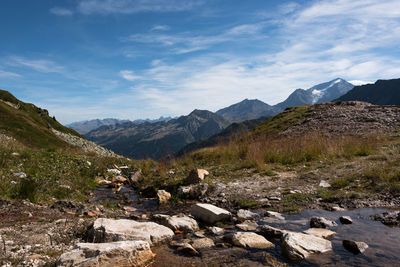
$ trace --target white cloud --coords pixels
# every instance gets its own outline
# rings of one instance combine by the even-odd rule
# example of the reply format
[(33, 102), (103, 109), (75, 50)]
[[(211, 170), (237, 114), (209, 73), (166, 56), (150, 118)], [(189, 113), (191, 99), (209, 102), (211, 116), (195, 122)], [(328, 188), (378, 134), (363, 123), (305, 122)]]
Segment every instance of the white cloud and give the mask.
[(134, 81), (140, 79), (141, 77), (134, 74), (134, 72), (129, 70), (121, 70), (119, 74), (120, 74), (120, 76), (126, 80), (130, 81)]
[(140, 12), (173, 12), (189, 10), (195, 7), (202, 5), (204, 1), (200, 0), (151, 0), (152, 1), (144, 0), (81, 0), (78, 5), (78, 11), (83, 14), (87, 15), (94, 14), (101, 14), (105, 15), (110, 14), (132, 14)]
[(151, 30), (152, 31), (166, 31), (170, 29), (171, 28), (167, 25), (156, 25), (152, 27)]
[(54, 7), (49, 10), (50, 12), (51, 13), (55, 15), (62, 16), (69, 16), (73, 15), (73, 11), (69, 9), (61, 7)]

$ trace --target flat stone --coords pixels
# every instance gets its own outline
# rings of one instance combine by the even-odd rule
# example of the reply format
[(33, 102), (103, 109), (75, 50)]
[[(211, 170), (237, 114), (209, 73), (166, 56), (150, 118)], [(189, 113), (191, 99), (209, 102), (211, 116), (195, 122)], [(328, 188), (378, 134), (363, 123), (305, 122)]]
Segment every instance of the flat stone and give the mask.
[(234, 225), (241, 230), (246, 231), (256, 231), (256, 230), (258, 226), (258, 224), (256, 222), (252, 221), (245, 221), (242, 223)]
[(342, 224), (352, 224), (353, 222), (353, 221), (350, 216), (341, 216), (339, 219)]
[(313, 254), (327, 252), (332, 250), (332, 246), (331, 242), (323, 238), (317, 237), (313, 235), (304, 234), (302, 233), (288, 232), (283, 235), (282, 239), (281, 244), (282, 253), (289, 259), (295, 261), (299, 261), (307, 258)]
[(313, 228), (325, 228), (337, 226), (336, 222), (329, 220), (323, 217), (312, 217), (310, 221), (310, 227)]
[(201, 238), (193, 240), (192, 245), (195, 249), (210, 248), (215, 246), (214, 241), (212, 239), (205, 237), (206, 238)]
[(199, 230), (199, 228), (198, 224), (196, 220), (187, 216), (172, 216), (167, 219), (164, 225), (168, 227), (174, 231), (178, 230), (186, 232), (194, 232)]
[(353, 253), (353, 254), (357, 254), (362, 253), (368, 248), (368, 245), (364, 242), (360, 242), (349, 240), (343, 240), (342, 243), (345, 249)]
[(303, 232), (303, 233), (313, 235), (319, 237), (326, 238), (324, 239), (329, 239), (336, 235), (336, 232), (327, 229), (321, 228), (310, 228), (304, 231)]
[(174, 235), (173, 231), (167, 227), (158, 224), (153, 222), (138, 222), (133, 220), (123, 219), (119, 219), (119, 220), (103, 218), (99, 218), (95, 220), (92, 228), (88, 231), (89, 238), (95, 242), (101, 243), (108, 242), (130, 240), (142, 240), (147, 241), (150, 245), (154, 245), (162, 243), (167, 241), (171, 239)]
[(209, 227), (208, 230), (213, 234), (217, 236), (219, 236), (223, 235), (225, 231), (224, 229), (219, 227), (213, 226), (214, 227)]
[(282, 230), (268, 225), (260, 225), (262, 226), (258, 226), (256, 230), (257, 233), (269, 238), (280, 238), (287, 232), (286, 230)]
[(252, 212), (248, 210), (241, 209), (237, 211), (237, 216), (239, 220), (239, 221), (252, 220), (254, 220), (260, 218), (259, 214)]
[(145, 266), (151, 262), (155, 255), (151, 251), (149, 243), (145, 241), (119, 241), (121, 242), (103, 243), (77, 243), (72, 250), (62, 254), (55, 264), (58, 266), (64, 267), (75, 266), (89, 267), (100, 266)]
[(215, 223), (219, 221), (227, 220), (231, 218), (231, 214), (230, 212), (226, 210), (213, 205), (211, 204), (199, 203), (191, 206), (191, 213), (195, 218), (207, 223), (211, 224)]
[(272, 211), (266, 211), (265, 214), (265, 216), (275, 218), (281, 220), (285, 220), (285, 218), (281, 213)]
[(254, 248), (263, 249), (267, 248), (274, 247), (274, 244), (269, 241), (262, 236), (252, 232), (237, 232), (232, 235), (231, 239), (233, 244), (240, 247), (249, 248)]

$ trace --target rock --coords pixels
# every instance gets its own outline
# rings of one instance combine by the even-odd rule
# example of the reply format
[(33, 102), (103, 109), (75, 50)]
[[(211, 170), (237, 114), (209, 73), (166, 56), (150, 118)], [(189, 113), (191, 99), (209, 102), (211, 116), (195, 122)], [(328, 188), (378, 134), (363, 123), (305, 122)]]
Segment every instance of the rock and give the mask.
[(138, 171), (129, 173), (129, 181), (132, 185), (133, 184), (137, 183), (142, 174), (141, 170)]
[(116, 241), (135, 240), (143, 240), (149, 242), (150, 245), (156, 245), (167, 241), (171, 239), (174, 235), (173, 231), (167, 227), (158, 224), (153, 222), (139, 222), (131, 220), (125, 219), (119, 219), (119, 220), (103, 218), (99, 218), (95, 220), (93, 225), (88, 232), (89, 239), (95, 242), (99, 242), (99, 243)]
[(120, 175), (113, 177), (112, 180), (113, 183), (124, 183), (128, 181), (128, 179)]
[(267, 200), (274, 201), (281, 201), (281, 198), (280, 197), (272, 196), (267, 198), (269, 199)]
[(102, 177), (99, 177), (95, 178), (96, 183), (99, 185), (108, 185), (108, 186), (112, 184), (112, 182), (101, 178)]
[(224, 229), (219, 227), (213, 226), (214, 227), (209, 227), (208, 230), (213, 234), (217, 236), (219, 236), (223, 235), (225, 231)]
[(237, 216), (239, 220), (239, 221), (252, 220), (258, 219), (260, 218), (259, 214), (252, 212), (248, 210), (241, 209), (237, 212)]
[(344, 211), (347, 210), (343, 208), (338, 206), (333, 206), (332, 209), (334, 211)]
[(277, 212), (270, 211), (266, 211), (265, 214), (266, 215), (264, 216), (271, 217), (281, 220), (285, 220), (285, 218), (281, 213)]
[(88, 266), (146, 266), (151, 262), (155, 255), (151, 251), (149, 243), (142, 241), (119, 241), (121, 242), (103, 243), (77, 243), (72, 250), (62, 254), (55, 264), (58, 266), (80, 266), (84, 267)]
[(378, 214), (371, 216), (372, 219), (377, 221), (381, 221), (383, 224), (388, 225), (400, 225), (400, 211), (393, 211), (389, 212), (385, 212), (380, 214)]
[(107, 169), (107, 171), (109, 174), (120, 175), (121, 173), (121, 171), (117, 169)]
[(179, 241), (173, 241), (169, 243), (171, 244), (170, 245), (174, 247), (179, 251), (185, 254), (188, 254), (194, 256), (199, 254), (197, 250), (191, 245), (187, 242), (183, 241), (177, 242)]
[(341, 216), (339, 219), (342, 224), (352, 224), (353, 222), (350, 216)]
[(207, 193), (208, 189), (208, 184), (202, 183), (200, 184), (191, 185), (187, 186), (183, 186), (179, 187), (177, 191), (179, 195), (187, 195), (192, 199), (197, 199), (204, 196)]
[(168, 192), (164, 190), (158, 190), (157, 193), (158, 201), (160, 204), (164, 204), (168, 202), (168, 201), (171, 197), (171, 194)]
[(248, 220), (244, 221), (244, 222), (240, 224), (239, 224), (234, 225), (241, 230), (244, 231), (256, 231), (256, 230), (258, 226), (259, 225), (255, 222), (253, 221), (249, 221)]
[(215, 246), (214, 241), (212, 239), (205, 237), (206, 238), (201, 238), (193, 240), (192, 245), (195, 249), (209, 248)]
[(65, 201), (61, 200), (56, 202), (50, 207), (53, 209), (57, 209), (62, 212), (73, 211), (77, 213), (83, 213), (85, 208), (85, 206), (79, 203), (74, 203), (70, 201)]
[(202, 181), (203, 181), (205, 176), (209, 175), (208, 171), (207, 171), (203, 169), (195, 169), (191, 171), (184, 181), (185, 184), (188, 185), (200, 183)]
[(168, 217), (163, 217), (163, 219), (159, 222), (162, 224), (168, 227), (174, 231), (178, 231), (176, 230), (187, 232), (194, 232), (199, 230), (199, 227), (197, 221), (187, 216), (176, 216), (178, 215), (173, 216), (163, 215)]
[(17, 152), (14, 152), (10, 154), (13, 156), (17, 156), (21, 155)]
[(274, 244), (267, 240), (262, 236), (252, 232), (239, 232), (235, 233), (230, 237), (232, 244), (238, 246), (246, 248), (255, 248), (262, 249), (269, 248), (274, 246)]
[(328, 181), (324, 180), (321, 180), (319, 184), (319, 187), (326, 188), (332, 187), (331, 186)]
[(328, 220), (323, 217), (312, 217), (310, 221), (310, 227), (313, 228), (324, 228), (337, 226), (336, 222)]
[(313, 235), (319, 237), (326, 238), (324, 239), (329, 239), (336, 235), (336, 232), (331, 231), (327, 229), (321, 228), (310, 228), (304, 231), (303, 232), (303, 233)]
[(282, 230), (268, 225), (260, 225), (262, 226), (258, 226), (256, 230), (257, 233), (269, 238), (280, 238), (287, 232), (286, 230)]
[(195, 218), (207, 223), (212, 224), (219, 221), (227, 220), (231, 218), (231, 214), (230, 212), (226, 210), (213, 205), (211, 204), (199, 203), (191, 206), (191, 213)]
[(362, 253), (368, 248), (368, 245), (366, 243), (362, 242), (358, 242), (350, 240), (343, 240), (342, 243), (345, 249), (353, 253), (353, 254), (357, 254)]
[(332, 250), (332, 246), (331, 242), (325, 239), (311, 235), (300, 233), (288, 232), (283, 235), (281, 242), (281, 246), (282, 252), (288, 259), (295, 261), (299, 261), (307, 258), (311, 255), (317, 253), (322, 253), (327, 252)]
[(26, 173), (22, 172), (18, 172), (13, 174), (15, 178), (16, 177), (22, 179), (28, 178), (27, 177)]
[(207, 236), (205, 236), (205, 231), (203, 230), (198, 231), (194, 232), (194, 236), (199, 238), (203, 238)]

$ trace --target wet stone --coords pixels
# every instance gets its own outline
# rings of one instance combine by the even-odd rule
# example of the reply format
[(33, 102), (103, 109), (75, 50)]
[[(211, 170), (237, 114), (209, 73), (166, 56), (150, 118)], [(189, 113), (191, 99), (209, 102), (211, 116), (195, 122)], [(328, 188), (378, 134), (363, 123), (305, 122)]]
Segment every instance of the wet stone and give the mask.
[(368, 245), (364, 242), (360, 242), (349, 240), (343, 240), (343, 242), (342, 243), (345, 249), (353, 253), (354, 254), (359, 254), (364, 252), (368, 247)]

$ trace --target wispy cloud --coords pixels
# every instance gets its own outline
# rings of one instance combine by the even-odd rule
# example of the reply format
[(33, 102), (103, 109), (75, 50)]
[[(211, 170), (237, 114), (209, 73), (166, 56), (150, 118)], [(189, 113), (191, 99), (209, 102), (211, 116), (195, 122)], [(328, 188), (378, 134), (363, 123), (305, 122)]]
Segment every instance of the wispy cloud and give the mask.
[(49, 10), (50, 12), (51, 13), (55, 15), (62, 16), (69, 16), (73, 15), (73, 11), (69, 9), (61, 7), (54, 7)]
[(20, 66), (29, 68), (39, 72), (48, 73), (64, 73), (65, 70), (64, 67), (58, 65), (54, 62), (50, 60), (39, 59), (35, 60), (25, 58), (21, 57), (13, 56), (11, 57), (10, 57), (7, 63), (10, 65), (15, 66)]
[(15, 78), (22, 77), (21, 75), (13, 72), (6, 71), (0, 70), (0, 77), (3, 78)]
[(170, 29), (171, 28), (167, 25), (154, 25), (151, 29), (150, 31), (166, 31)]
[(121, 77), (125, 79), (126, 80), (130, 81), (134, 81), (140, 79), (141, 77), (134, 74), (134, 72), (129, 70), (121, 70), (119, 73)]
[(77, 9), (80, 13), (87, 15), (94, 14), (101, 14), (105, 15), (110, 14), (132, 14), (140, 12), (173, 12), (189, 10), (194, 8), (203, 4), (205, 2), (202, 0), (167, 0), (169, 1), (161, 0), (93, 0), (83, 0), (79, 2)]

